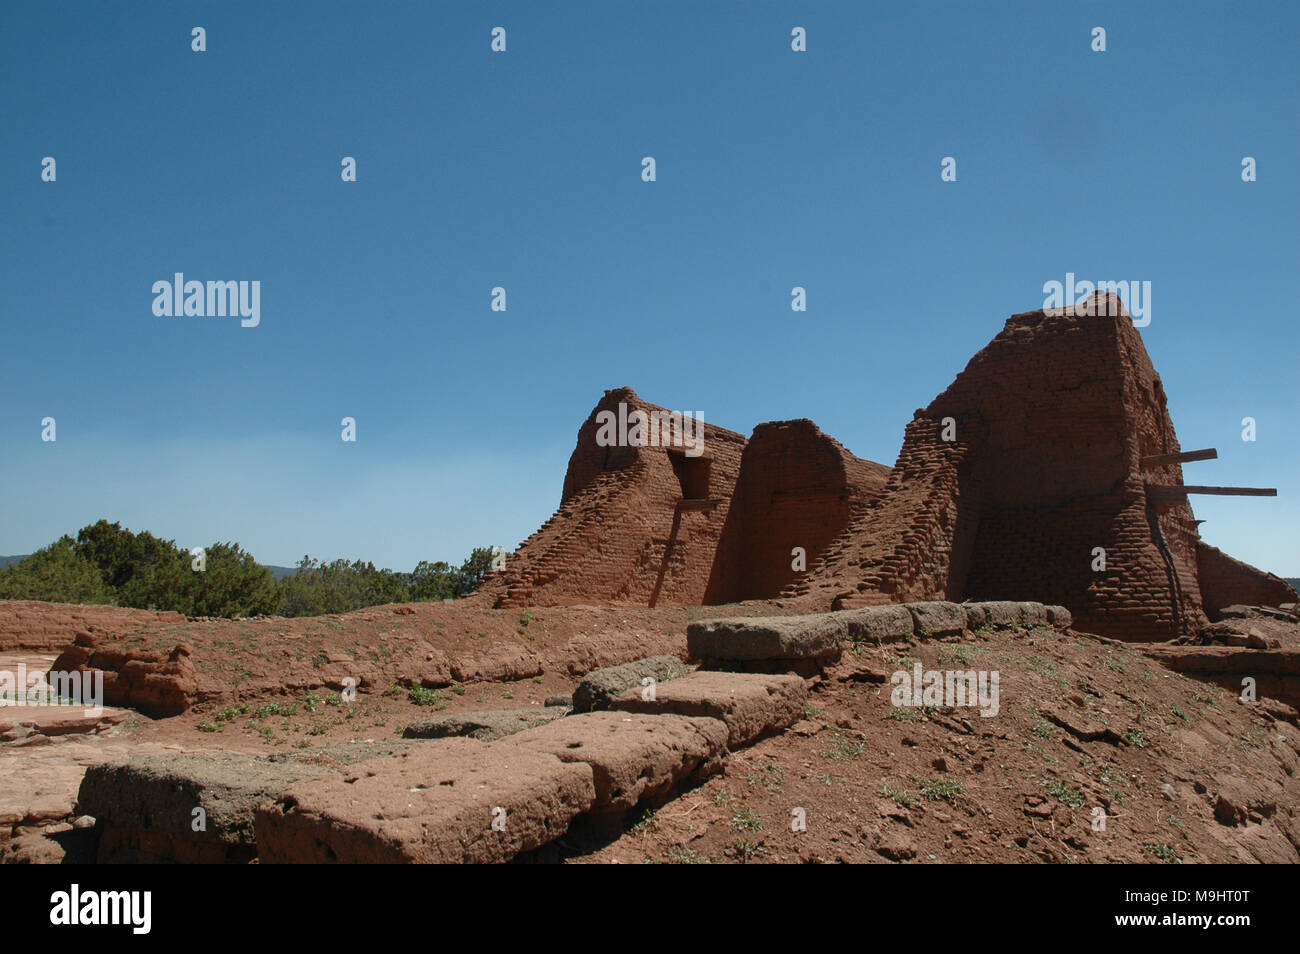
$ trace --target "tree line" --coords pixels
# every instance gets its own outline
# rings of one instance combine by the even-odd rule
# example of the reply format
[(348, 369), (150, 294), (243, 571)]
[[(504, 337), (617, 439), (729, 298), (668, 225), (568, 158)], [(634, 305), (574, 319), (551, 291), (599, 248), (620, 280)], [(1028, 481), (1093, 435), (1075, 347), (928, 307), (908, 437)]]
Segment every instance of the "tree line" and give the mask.
[(0, 598), (95, 604), (173, 611), (189, 616), (244, 617), (260, 615), (303, 616), (339, 613), (379, 604), (439, 600), (466, 596), (477, 588), (492, 566), (493, 548), (475, 548), (458, 568), (444, 562), (421, 561), (412, 573), (396, 572), (361, 560), (324, 562), (307, 555), (298, 563), (296, 572), (277, 581), (273, 572), (234, 542), (215, 543), (205, 549), (203, 570), (195, 570), (191, 553), (146, 531), (136, 533), (103, 519), (59, 540), (0, 571)]

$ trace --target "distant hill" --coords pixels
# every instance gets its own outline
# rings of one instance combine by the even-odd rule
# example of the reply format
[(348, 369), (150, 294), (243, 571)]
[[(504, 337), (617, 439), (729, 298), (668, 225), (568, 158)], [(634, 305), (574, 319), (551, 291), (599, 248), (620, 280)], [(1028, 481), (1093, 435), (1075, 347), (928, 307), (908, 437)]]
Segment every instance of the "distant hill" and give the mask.
[[(297, 567), (286, 567), (271, 565), (266, 565), (272, 572), (277, 582), (285, 577), (294, 575), (297, 571)], [(16, 555), (14, 556), (0, 556), (0, 568), (4, 568), (17, 563), (25, 559), (29, 555)]]
[(1300, 578), (1283, 578), (1286, 582), (1294, 588), (1300, 591)]

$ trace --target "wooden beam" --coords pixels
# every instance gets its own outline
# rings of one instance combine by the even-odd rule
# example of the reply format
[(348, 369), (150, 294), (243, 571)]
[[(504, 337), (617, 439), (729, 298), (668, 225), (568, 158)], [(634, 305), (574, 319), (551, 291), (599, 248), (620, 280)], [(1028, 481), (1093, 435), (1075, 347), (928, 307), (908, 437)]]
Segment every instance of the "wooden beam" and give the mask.
[(1277, 496), (1277, 488), (1225, 487), (1217, 486), (1179, 485), (1148, 485), (1148, 492), (1157, 498), (1184, 497), (1190, 494), (1233, 496), (1264, 496), (1273, 497)]
[(1217, 459), (1217, 450), (1213, 448), (1204, 449), (1171, 454), (1147, 456), (1141, 459), (1140, 464), (1141, 469), (1146, 470), (1178, 463), (1183, 463), (1206, 460)]

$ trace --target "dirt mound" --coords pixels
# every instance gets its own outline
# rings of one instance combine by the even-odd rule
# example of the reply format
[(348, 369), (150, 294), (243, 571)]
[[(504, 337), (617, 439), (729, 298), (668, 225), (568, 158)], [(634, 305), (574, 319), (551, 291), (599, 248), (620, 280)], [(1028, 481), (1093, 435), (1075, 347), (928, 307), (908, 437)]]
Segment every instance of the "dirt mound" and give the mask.
[[(1232, 692), (1170, 672), (1132, 646), (1059, 631), (990, 629), (982, 633), (878, 647), (863, 643), (812, 689), (803, 722), (732, 757), (725, 773), (644, 818), (614, 842), (568, 856), (570, 861), (695, 863), (708, 862), (1295, 862), (1300, 859), (1300, 780), (1296, 776), (1300, 731), (1259, 704), (1242, 704)], [(924, 671), (999, 671), (1000, 705), (997, 716), (984, 718), (972, 707), (892, 705), (895, 673), (911, 674), (918, 662)]]
[(186, 617), (174, 612), (160, 612), (95, 605), (47, 603), (36, 601), (0, 600), (0, 652), (27, 650), (42, 652), (58, 652), (72, 644), (78, 632), (116, 634), (133, 632), (137, 628), (148, 624), (172, 626), (186, 623)]
[(512, 682), (554, 673), (569, 677), (656, 653), (685, 656), (685, 625), (706, 610), (575, 607), (495, 610), (470, 601), (374, 607), (341, 615), (295, 619), (273, 618), (181, 621), (130, 618), (116, 631), (97, 626), (95, 633), (82, 632), (54, 665), (54, 669), (98, 668), (105, 672), (105, 693), (110, 704), (131, 706), (151, 715), (173, 715), (197, 704), (220, 705), (234, 701), (354, 687), (362, 694), (381, 692), (394, 683), (432, 688), (488, 682)]

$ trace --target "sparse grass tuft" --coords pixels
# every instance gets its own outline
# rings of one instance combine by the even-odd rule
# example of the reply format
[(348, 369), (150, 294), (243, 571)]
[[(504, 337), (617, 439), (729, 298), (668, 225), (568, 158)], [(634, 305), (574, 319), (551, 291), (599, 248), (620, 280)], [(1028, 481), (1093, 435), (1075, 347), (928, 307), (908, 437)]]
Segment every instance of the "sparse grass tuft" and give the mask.
[(963, 787), (961, 783), (954, 780), (938, 779), (920, 780), (920, 790), (922, 795), (931, 800), (942, 800), (954, 804), (957, 797), (963, 793)]
[(882, 782), (881, 789), (882, 794), (896, 802), (901, 807), (905, 809), (911, 809), (918, 801), (917, 797), (901, 789), (897, 790), (891, 789), (886, 782)]
[(1163, 862), (1175, 864), (1179, 864), (1182, 860), (1175, 850), (1166, 844), (1162, 842), (1160, 843), (1147, 843), (1142, 846), (1147, 852)]
[(442, 698), (438, 690), (419, 686), (412, 686), (407, 690), (411, 701), (420, 706), (434, 706), (439, 709), (446, 708), (446, 703)]
[(866, 747), (864, 742), (851, 742), (845, 738), (843, 730), (836, 728), (833, 732), (836, 741), (831, 748), (822, 752), (823, 757), (839, 761), (849, 761), (857, 759), (865, 753)]
[(1082, 807), (1085, 801), (1085, 797), (1082, 791), (1071, 788), (1058, 780), (1048, 780), (1043, 783), (1049, 795), (1055, 798), (1061, 803), (1072, 809), (1078, 809)]
[(784, 770), (775, 765), (767, 764), (745, 777), (748, 784), (770, 790), (779, 789), (783, 786), (785, 778)]

